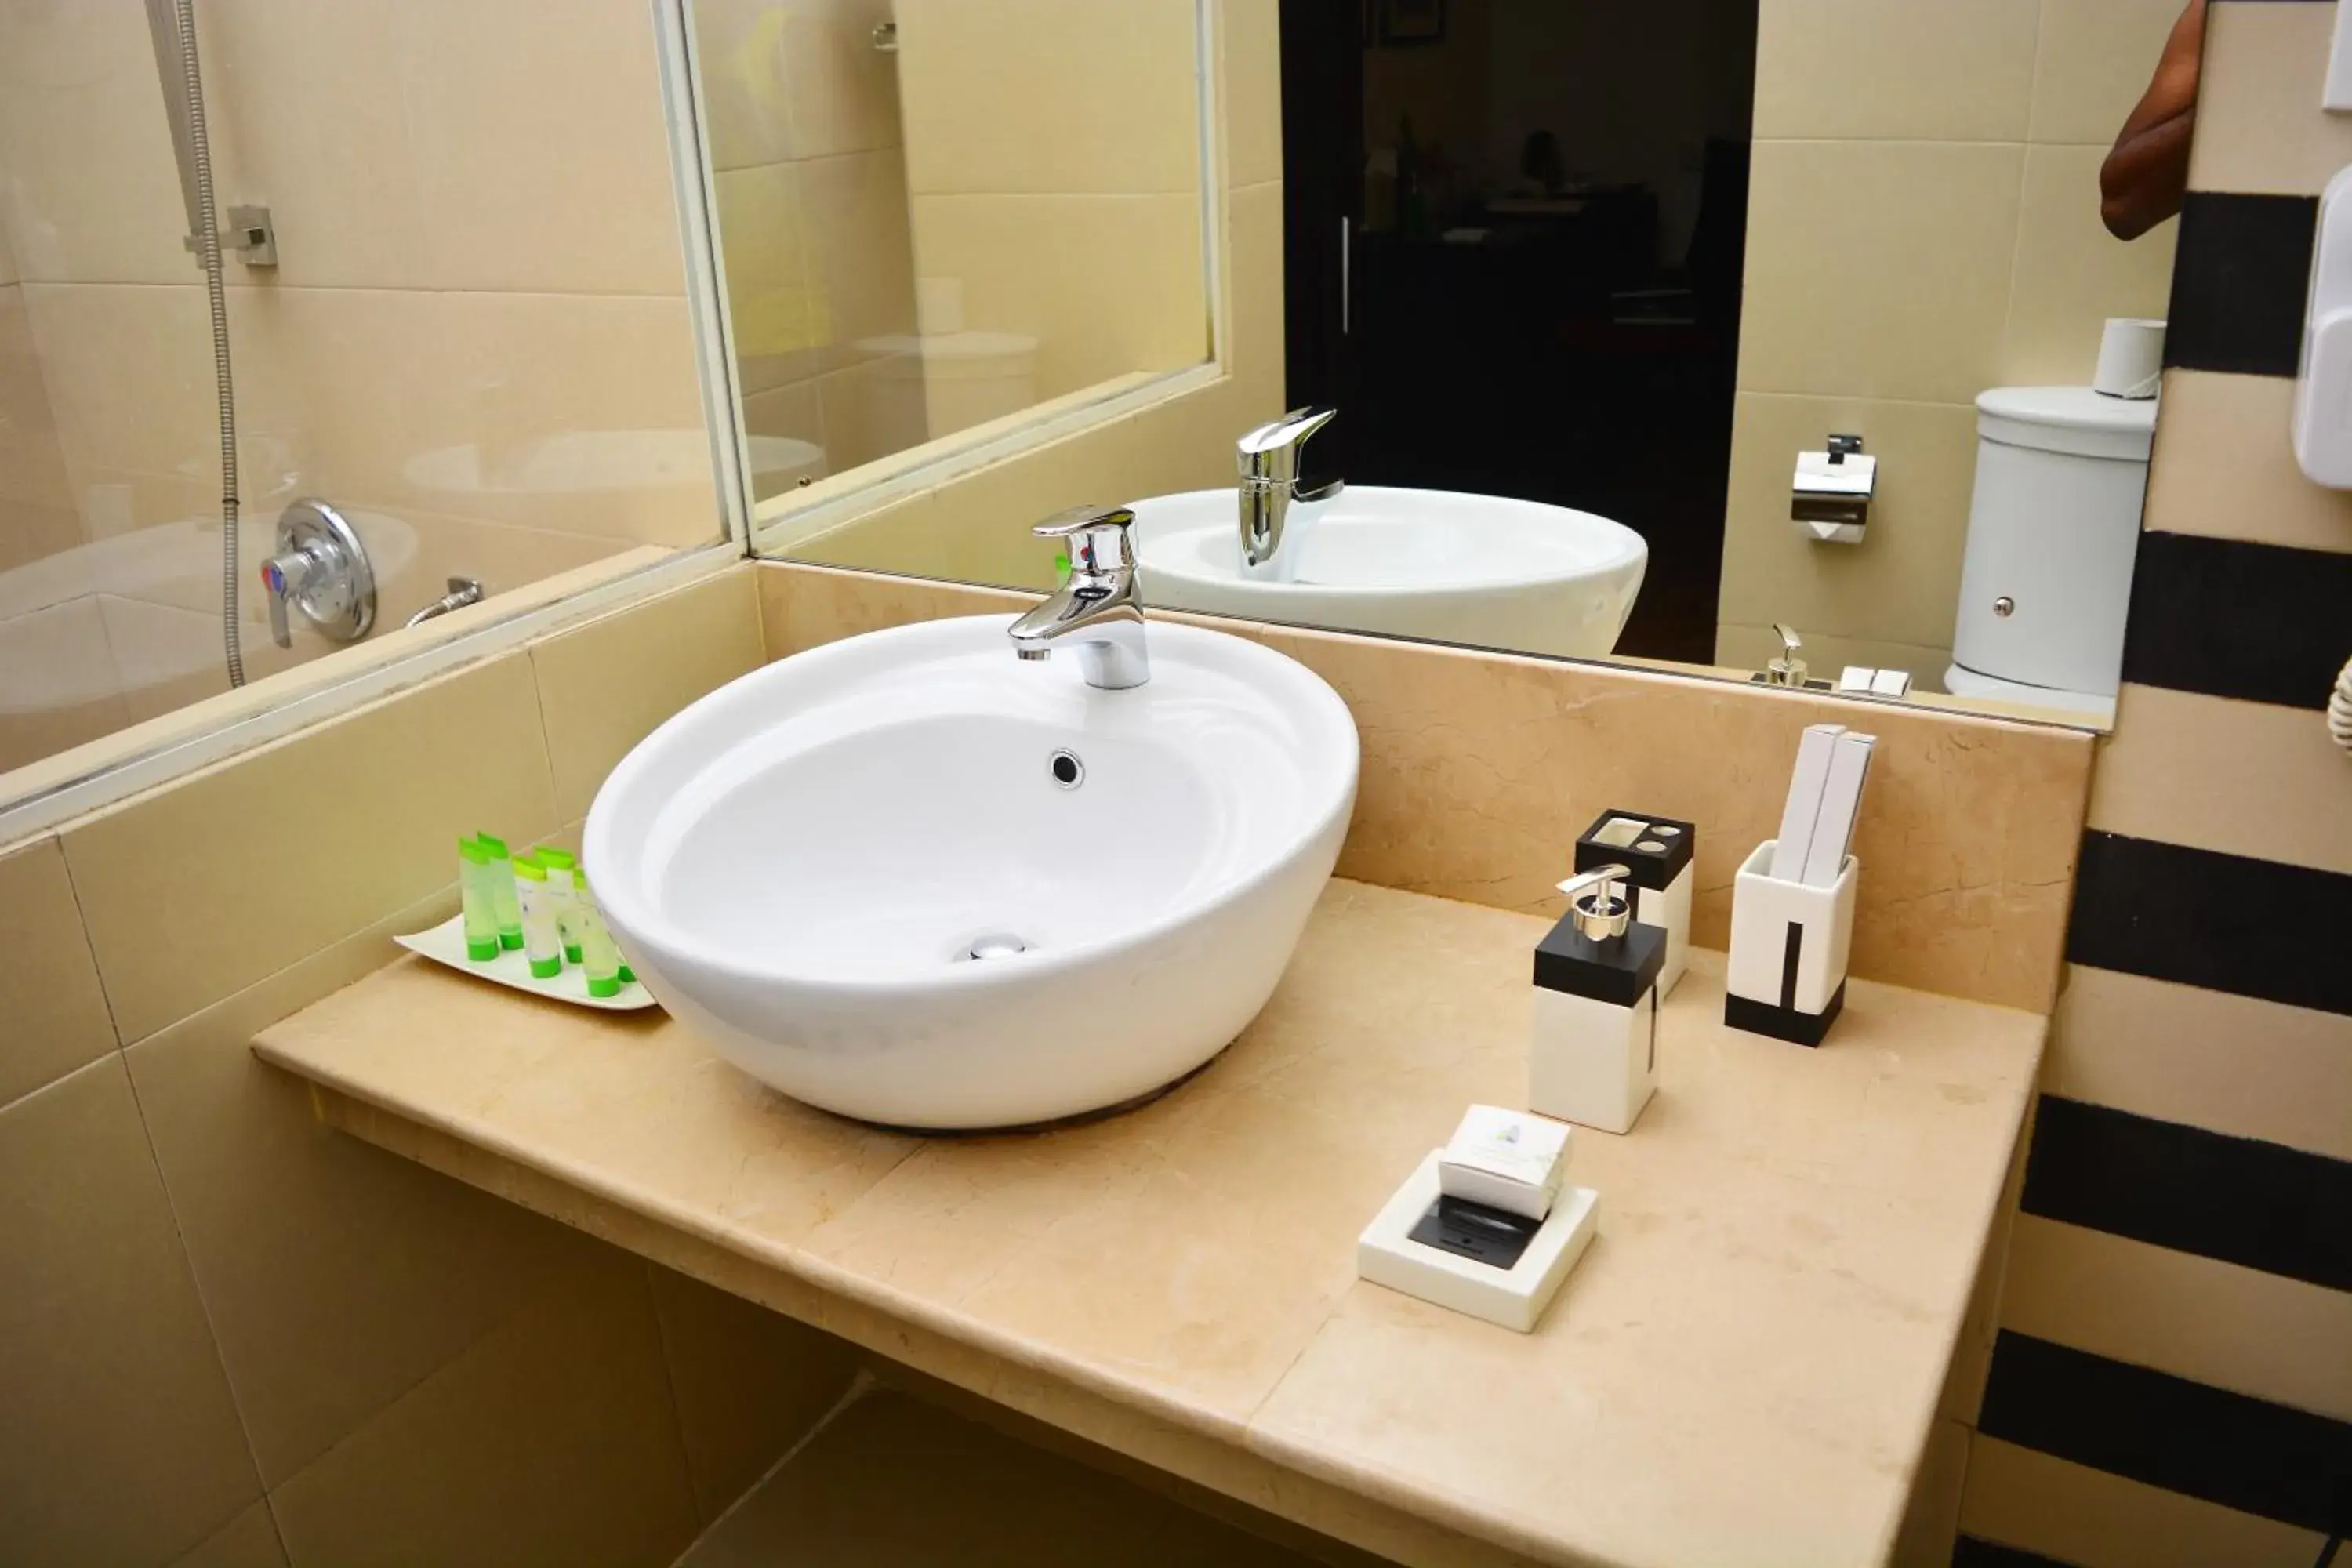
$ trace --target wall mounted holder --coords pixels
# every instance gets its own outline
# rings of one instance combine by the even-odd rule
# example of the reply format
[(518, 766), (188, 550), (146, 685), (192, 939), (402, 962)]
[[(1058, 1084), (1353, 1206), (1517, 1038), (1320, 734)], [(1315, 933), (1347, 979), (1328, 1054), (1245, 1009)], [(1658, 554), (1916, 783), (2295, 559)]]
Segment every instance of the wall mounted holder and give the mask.
[(1835, 883), (1823, 887), (1782, 880), (1768, 874), (1778, 840), (1766, 840), (1752, 852), (1737, 875), (1726, 983), (1725, 1022), (1728, 1026), (1817, 1047), (1842, 1009), (1844, 999), (1858, 871), (1857, 859), (1846, 855)]

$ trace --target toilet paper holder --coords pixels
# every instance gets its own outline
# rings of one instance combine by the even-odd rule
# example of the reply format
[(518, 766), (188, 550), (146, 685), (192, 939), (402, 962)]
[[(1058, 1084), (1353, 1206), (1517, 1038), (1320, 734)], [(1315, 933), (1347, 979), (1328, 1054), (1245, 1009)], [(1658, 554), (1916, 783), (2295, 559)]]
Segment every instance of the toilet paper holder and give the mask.
[(1826, 451), (1800, 451), (1792, 480), (1791, 518), (1802, 536), (1822, 542), (1859, 543), (1864, 540), (1874, 489), (1876, 458), (1863, 453), (1864, 440), (1859, 435), (1833, 434), (1827, 437)]

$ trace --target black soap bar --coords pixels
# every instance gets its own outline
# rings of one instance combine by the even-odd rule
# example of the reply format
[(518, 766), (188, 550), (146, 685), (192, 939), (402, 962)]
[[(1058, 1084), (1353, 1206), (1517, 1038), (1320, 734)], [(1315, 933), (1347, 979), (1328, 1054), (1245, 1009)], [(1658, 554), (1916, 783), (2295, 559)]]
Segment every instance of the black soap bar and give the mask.
[[(1629, 880), (1633, 887), (1663, 892), (1691, 861), (1695, 851), (1695, 825), (1646, 813), (1614, 809), (1602, 813), (1578, 840), (1574, 849), (1574, 870), (1580, 874), (1611, 863), (1627, 866)], [(1599, 837), (1614, 822), (1622, 819), (1642, 823), (1649, 830), (1622, 844), (1603, 843)]]
[(1513, 1268), (1541, 1227), (1542, 1221), (1454, 1197), (1442, 1195), (1408, 1233), (1409, 1239), (1501, 1269)]

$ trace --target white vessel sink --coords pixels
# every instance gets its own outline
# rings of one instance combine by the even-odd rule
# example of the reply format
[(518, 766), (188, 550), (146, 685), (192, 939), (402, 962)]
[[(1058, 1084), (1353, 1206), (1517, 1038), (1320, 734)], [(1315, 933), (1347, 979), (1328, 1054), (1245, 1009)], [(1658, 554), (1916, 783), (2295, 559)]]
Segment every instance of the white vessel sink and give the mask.
[(1534, 502), (1463, 493), (1350, 486), (1312, 522), (1296, 545), (1293, 581), (1275, 582), (1242, 576), (1234, 489), (1187, 492), (1134, 502), (1144, 596), (1154, 606), (1343, 630), (1355, 630), (1559, 655), (1598, 657), (1611, 652), (1633, 605), (1646, 566), (1646, 543), (1629, 528), (1593, 514)]
[(864, 1121), (934, 1129), (1011, 1126), (1065, 1118), (1143, 1098), (1207, 1062), (1253, 1018), (1274, 989), (1334, 861), (1351, 811), (1360, 756), (1352, 717), (1319, 676), (1252, 642), (1177, 625), (1150, 626), (1150, 680), (1128, 691), (1088, 688), (1073, 656), (1018, 661), (1001, 616), (917, 624), (821, 647), (742, 677), (674, 716), (622, 761), (594, 800), (583, 849), (601, 906), (642, 982), (729, 1060), (790, 1096)]

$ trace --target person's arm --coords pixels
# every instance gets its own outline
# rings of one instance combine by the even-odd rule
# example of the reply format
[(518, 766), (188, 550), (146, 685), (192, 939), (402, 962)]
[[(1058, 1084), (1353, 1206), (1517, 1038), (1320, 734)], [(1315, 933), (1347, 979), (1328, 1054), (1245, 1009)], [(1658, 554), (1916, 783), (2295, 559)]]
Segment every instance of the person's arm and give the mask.
[(2126, 120), (2100, 171), (2101, 216), (2108, 230), (2120, 239), (2132, 240), (2179, 211), (2186, 188), (2189, 153), (2198, 91), (2206, 0), (2190, 0), (2173, 27), (2148, 87)]

